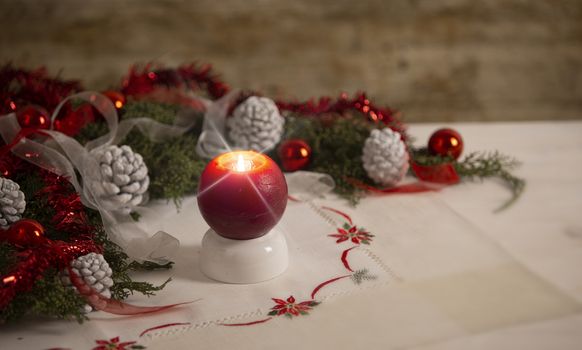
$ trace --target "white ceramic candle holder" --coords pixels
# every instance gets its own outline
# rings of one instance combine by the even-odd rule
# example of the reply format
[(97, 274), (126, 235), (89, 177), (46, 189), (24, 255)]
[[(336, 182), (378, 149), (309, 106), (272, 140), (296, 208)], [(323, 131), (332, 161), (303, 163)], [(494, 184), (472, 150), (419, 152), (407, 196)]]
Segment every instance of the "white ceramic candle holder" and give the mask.
[(251, 284), (266, 281), (277, 277), (287, 269), (289, 262), (288, 248), (284, 234), (275, 228), (261, 237), (245, 240), (233, 240), (218, 235), (212, 228), (207, 231), (202, 241), (200, 269), (208, 277), (217, 281), (235, 284)]

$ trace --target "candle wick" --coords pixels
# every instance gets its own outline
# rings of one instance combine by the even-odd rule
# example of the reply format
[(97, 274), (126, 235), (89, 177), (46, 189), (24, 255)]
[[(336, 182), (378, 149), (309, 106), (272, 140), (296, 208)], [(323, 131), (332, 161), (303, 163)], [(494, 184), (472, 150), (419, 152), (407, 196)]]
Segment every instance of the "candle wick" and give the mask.
[(242, 156), (243, 155), (238, 155), (237, 163), (236, 166), (236, 170), (239, 171), (245, 171), (245, 165), (244, 160)]
[(253, 167), (253, 162), (250, 160), (244, 159), (243, 155), (238, 155), (237, 160), (234, 166), (233, 170), (234, 170), (238, 172), (243, 172), (251, 170)]

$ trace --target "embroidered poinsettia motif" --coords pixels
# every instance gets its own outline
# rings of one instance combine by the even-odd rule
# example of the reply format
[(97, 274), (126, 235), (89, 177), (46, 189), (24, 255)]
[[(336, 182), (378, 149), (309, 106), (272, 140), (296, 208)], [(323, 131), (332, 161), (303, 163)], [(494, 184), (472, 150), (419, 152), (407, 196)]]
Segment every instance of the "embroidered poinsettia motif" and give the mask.
[(96, 344), (99, 346), (94, 347), (93, 350), (122, 350), (145, 349), (145, 347), (141, 345), (135, 345), (136, 341), (120, 342), (120, 337), (115, 337), (108, 340), (96, 340)]
[(307, 315), (309, 310), (318, 305), (319, 303), (313, 300), (296, 303), (295, 297), (291, 296), (285, 300), (281, 299), (273, 298), (272, 299), (276, 304), (269, 313), (270, 316), (277, 316), (284, 315), (290, 318), (301, 315)]
[(373, 235), (366, 231), (365, 229), (350, 225), (346, 223), (342, 228), (337, 228), (337, 233), (328, 235), (331, 237), (337, 238), (336, 243), (341, 243), (349, 240), (356, 244), (369, 244), (372, 240)]

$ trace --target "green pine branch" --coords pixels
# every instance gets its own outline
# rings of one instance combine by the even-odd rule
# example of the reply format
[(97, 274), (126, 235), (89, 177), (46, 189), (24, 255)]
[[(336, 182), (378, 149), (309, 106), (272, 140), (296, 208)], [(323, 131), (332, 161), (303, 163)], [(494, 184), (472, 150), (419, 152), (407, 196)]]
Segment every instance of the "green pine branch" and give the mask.
[(525, 180), (513, 175), (512, 171), (521, 164), (513, 158), (496, 151), (490, 152), (474, 152), (467, 155), (461, 160), (457, 161), (450, 157), (444, 157), (430, 154), (426, 148), (416, 149), (411, 148), (412, 152), (413, 160), (420, 165), (437, 165), (447, 163), (452, 163), (460, 177), (469, 181), (482, 180), (489, 178), (496, 178), (502, 181), (509, 189), (511, 193), (511, 197), (498, 208), (494, 212), (498, 212), (509, 207), (520, 197), (524, 190), (526, 184)]
[(476, 152), (468, 154), (462, 161), (455, 163), (455, 168), (458, 174), (462, 177), (470, 180), (492, 178), (498, 178), (504, 182), (511, 192), (511, 198), (494, 211), (499, 212), (509, 207), (520, 197), (524, 190), (526, 184), (525, 180), (515, 176), (511, 173), (520, 163), (513, 158), (495, 151), (491, 153), (482, 153)]

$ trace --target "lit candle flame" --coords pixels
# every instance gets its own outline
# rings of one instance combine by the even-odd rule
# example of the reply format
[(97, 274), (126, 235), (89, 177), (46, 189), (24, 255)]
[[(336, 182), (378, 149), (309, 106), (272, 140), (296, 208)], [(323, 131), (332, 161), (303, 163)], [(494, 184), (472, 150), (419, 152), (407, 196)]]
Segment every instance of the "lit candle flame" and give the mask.
[(252, 161), (250, 160), (245, 159), (242, 155), (239, 154), (235, 165), (234, 170), (238, 172), (243, 172), (251, 170), (251, 169), (253, 165)]
[(239, 171), (245, 171), (245, 168), (244, 159), (242, 155), (238, 155), (238, 158), (236, 166), (236, 170)]

